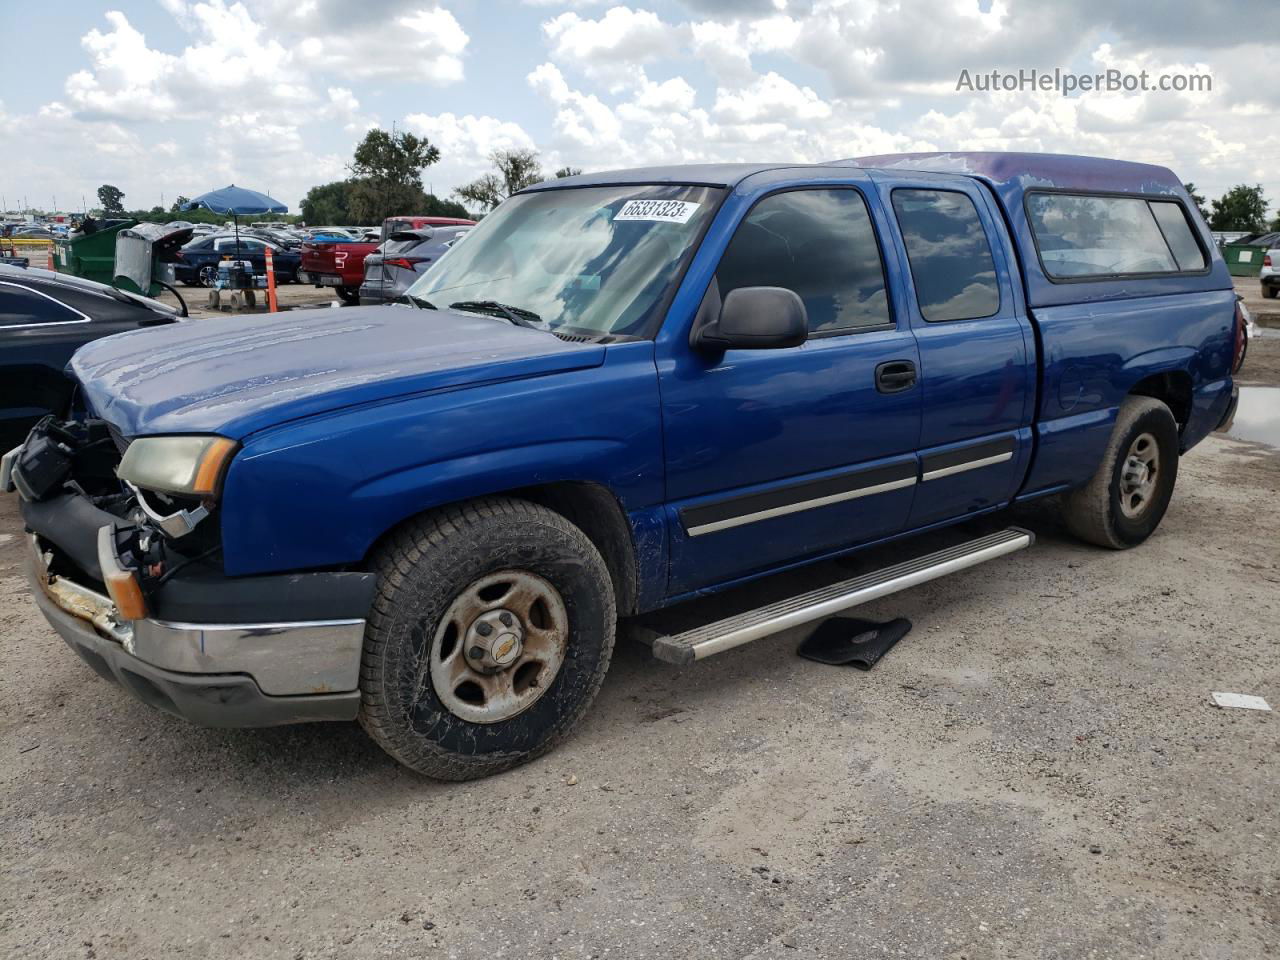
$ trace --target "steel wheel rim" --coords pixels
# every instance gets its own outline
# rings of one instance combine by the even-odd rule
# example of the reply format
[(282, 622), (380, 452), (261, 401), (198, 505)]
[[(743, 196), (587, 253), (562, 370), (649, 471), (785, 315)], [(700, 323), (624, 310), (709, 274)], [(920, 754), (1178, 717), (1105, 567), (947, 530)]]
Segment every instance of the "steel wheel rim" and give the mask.
[(1158, 443), (1151, 433), (1142, 433), (1133, 440), (1125, 457), (1121, 472), (1119, 496), (1120, 512), (1129, 519), (1139, 519), (1153, 501), (1160, 476)]
[(543, 578), (529, 572), (512, 570), (489, 574), (473, 582), (457, 596), (441, 618), (427, 652), (428, 667), (419, 683), (420, 700), (425, 680), (429, 679), (437, 697), (450, 712), (466, 721), (484, 724), (498, 723), (522, 713), (539, 700), (553, 682), (563, 664), (568, 638), (568, 614), (558, 590)]

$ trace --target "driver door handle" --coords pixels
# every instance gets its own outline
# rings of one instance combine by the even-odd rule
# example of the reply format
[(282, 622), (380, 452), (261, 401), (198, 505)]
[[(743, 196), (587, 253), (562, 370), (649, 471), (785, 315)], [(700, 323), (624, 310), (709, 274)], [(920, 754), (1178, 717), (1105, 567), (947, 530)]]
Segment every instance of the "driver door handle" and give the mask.
[(914, 362), (905, 360), (883, 362), (875, 368), (875, 384), (878, 391), (885, 394), (900, 392), (914, 386), (917, 380), (917, 374)]

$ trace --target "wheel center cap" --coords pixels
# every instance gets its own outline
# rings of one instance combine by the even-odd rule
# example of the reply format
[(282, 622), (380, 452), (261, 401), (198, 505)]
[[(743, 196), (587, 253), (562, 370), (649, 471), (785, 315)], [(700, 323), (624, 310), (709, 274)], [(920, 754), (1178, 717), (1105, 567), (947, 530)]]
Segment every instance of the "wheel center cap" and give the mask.
[(520, 619), (509, 610), (498, 609), (485, 612), (478, 617), (467, 630), (465, 655), (475, 668), (485, 672), (493, 672), (511, 666), (520, 658), (523, 650), (524, 629)]

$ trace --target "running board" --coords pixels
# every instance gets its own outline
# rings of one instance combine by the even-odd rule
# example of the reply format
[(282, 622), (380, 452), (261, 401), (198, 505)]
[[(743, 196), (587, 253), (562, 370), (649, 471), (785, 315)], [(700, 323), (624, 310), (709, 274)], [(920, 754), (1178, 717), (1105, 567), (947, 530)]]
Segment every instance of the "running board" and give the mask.
[(652, 652), (657, 659), (676, 664), (686, 664), (792, 627), (827, 618), (850, 608), (1029, 547), (1035, 542), (1034, 533), (1020, 528), (1010, 528), (965, 543), (817, 589), (674, 635), (661, 635), (652, 638)]

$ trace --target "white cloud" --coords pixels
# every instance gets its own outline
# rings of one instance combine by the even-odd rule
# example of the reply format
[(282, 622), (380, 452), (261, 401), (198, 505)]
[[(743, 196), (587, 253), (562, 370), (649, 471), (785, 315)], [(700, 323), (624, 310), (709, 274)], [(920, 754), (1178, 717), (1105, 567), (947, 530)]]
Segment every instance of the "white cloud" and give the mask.
[(463, 55), (470, 39), (454, 15), (444, 8), (430, 7), (409, 11), (395, 18), (362, 16), (360, 8), (346, 5), (346, 16), (350, 19), (330, 33), (308, 33), (299, 44), (299, 63), (314, 69), (322, 69), (349, 78), (392, 78), (399, 82), (419, 81), (438, 86), (459, 83), (464, 77)]
[(638, 64), (673, 52), (677, 39), (675, 30), (650, 11), (616, 6), (611, 8), (598, 20), (585, 19), (572, 12), (566, 12), (543, 24), (543, 32), (551, 43), (553, 58), (586, 63), (625, 61), (630, 64)]
[[(1280, 200), (1280, 131), (1272, 121), (1280, 109), (1280, 84), (1270, 83), (1276, 47), (1260, 30), (1275, 0), (1237, 0), (1230, 14), (1202, 3), (1173, 0), (1155, 18), (1146, 7), (1106, 0), (1051, 4), (1031, 0), (740, 0), (690, 0), (646, 6), (643, 0), (527, 0), (502, 7), (454, 0), (379, 0), (354, 8), (348, 0), (157, 0), (182, 32), (150, 28), (144, 37), (123, 0), (120, 11), (93, 18), (52, 102), (0, 112), (0, 147), (8, 160), (5, 180), (60, 197), (116, 180), (135, 202), (152, 204), (151, 193), (192, 193), (233, 180), (271, 190), (292, 205), (312, 184), (343, 176), (351, 147), (368, 126), (398, 123), (440, 145), (444, 159), (424, 175), (441, 195), (483, 170), (494, 148), (535, 147), (548, 170), (563, 163), (592, 169), (654, 163), (774, 159), (806, 161), (910, 149), (1024, 149), (1097, 154), (1164, 163), (1215, 197), (1237, 182), (1261, 182)], [(1213, 89), (1202, 93), (1095, 93), (1069, 98), (1042, 92), (980, 94), (955, 90), (958, 71), (1020, 68), (1212, 73)], [(526, 39), (535, 59), (506, 55), (501, 30)]]

